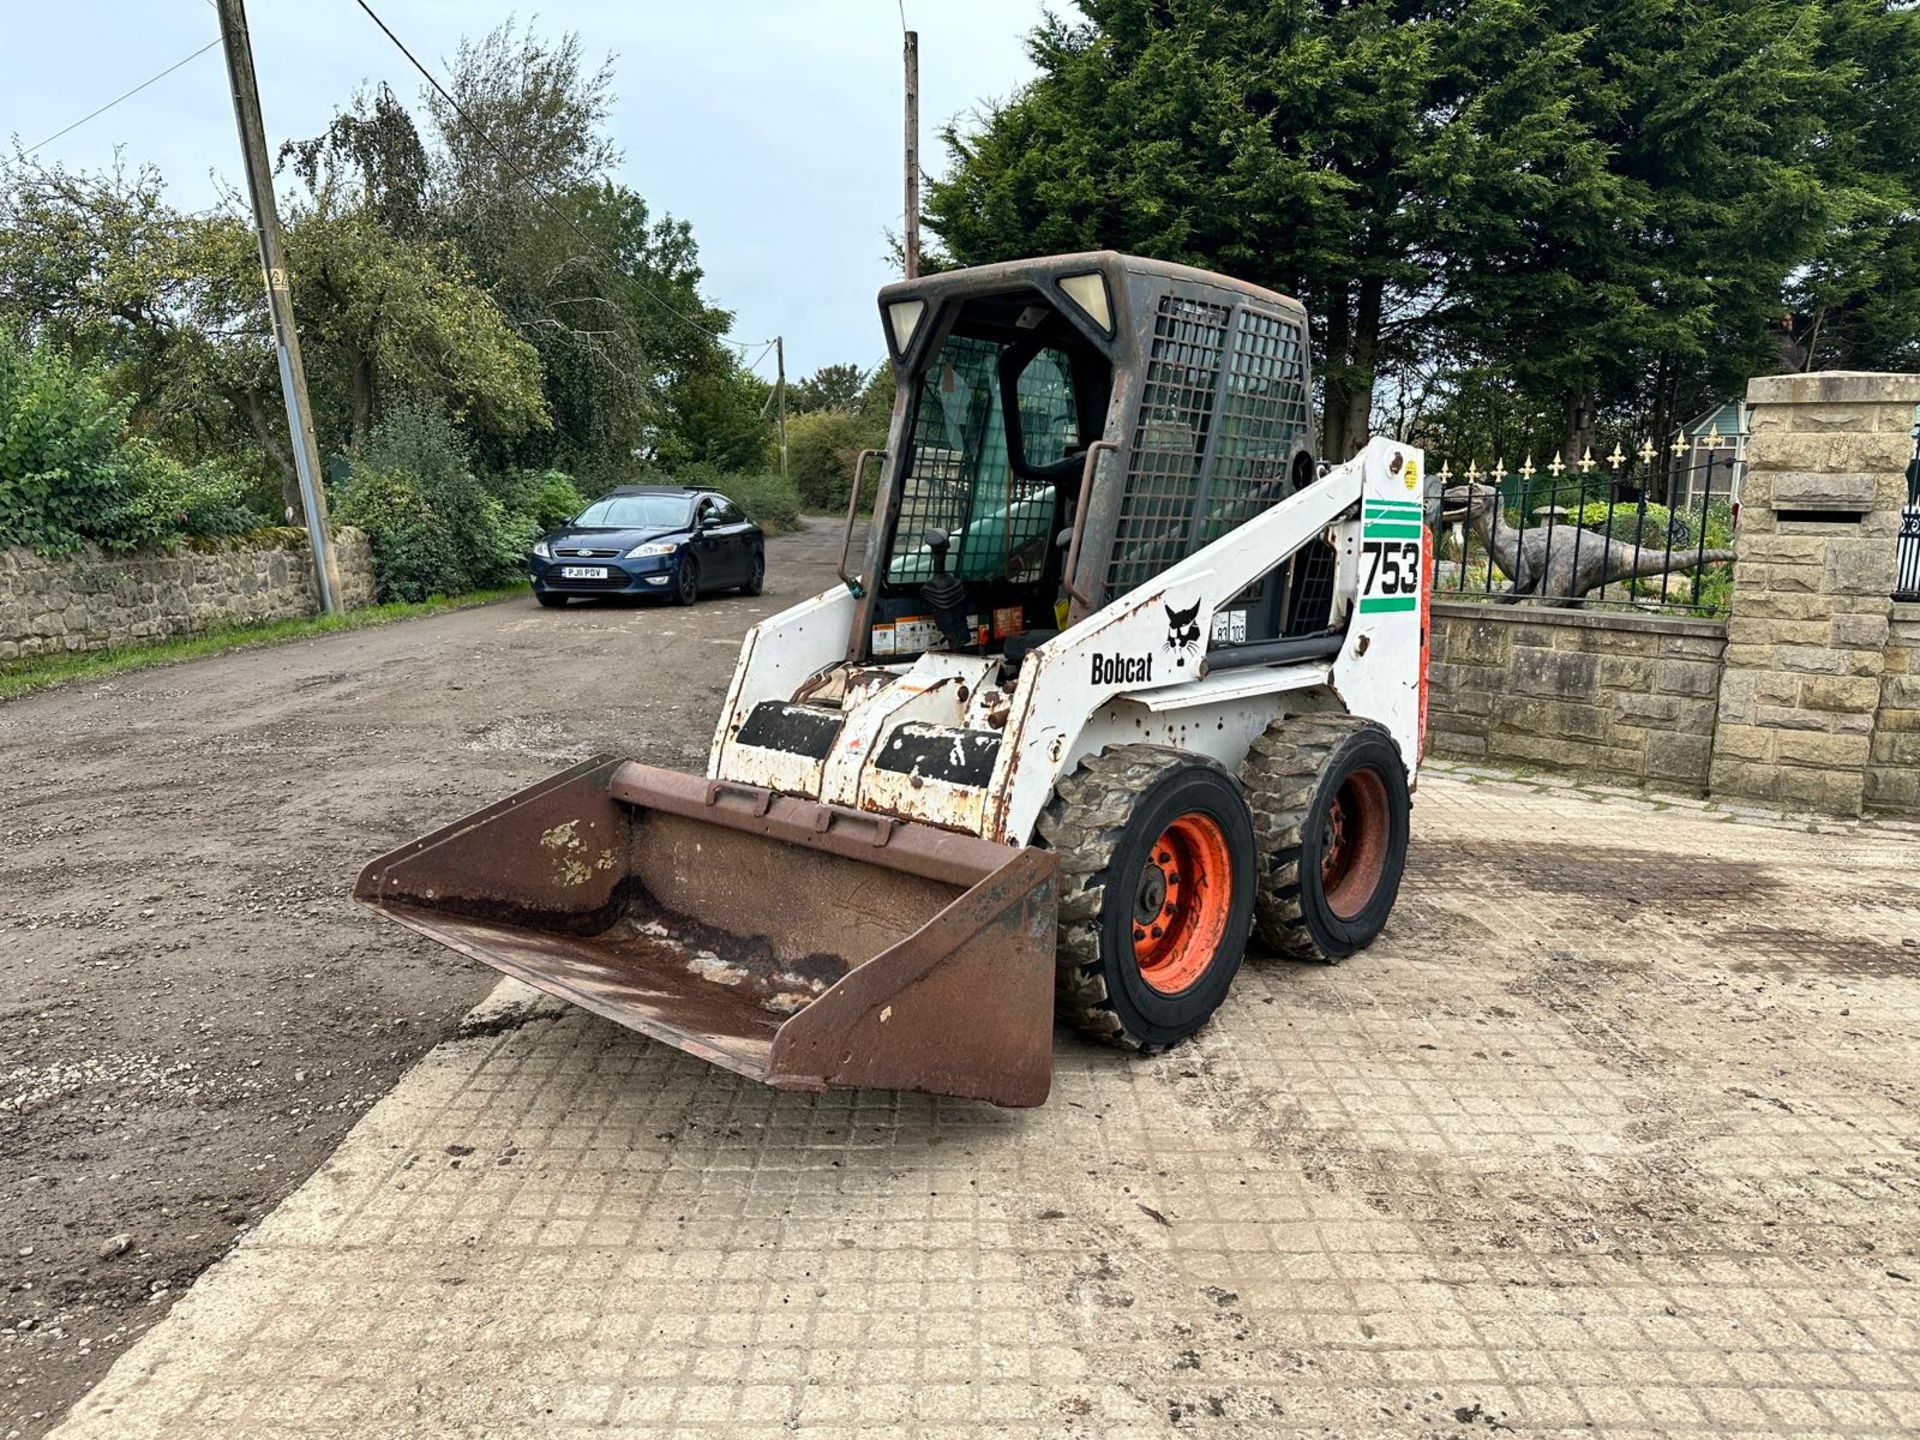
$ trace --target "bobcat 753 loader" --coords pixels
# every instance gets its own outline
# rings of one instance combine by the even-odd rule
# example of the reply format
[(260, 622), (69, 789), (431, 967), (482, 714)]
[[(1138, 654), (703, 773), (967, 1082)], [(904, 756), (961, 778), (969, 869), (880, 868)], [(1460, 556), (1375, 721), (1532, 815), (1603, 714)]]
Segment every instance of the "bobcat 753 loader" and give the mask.
[(860, 483), (850, 501), (839, 585), (754, 627), (745, 639), (702, 778), (608, 757), (581, 765), (373, 862), (355, 895), (404, 925), (640, 1032), (777, 1087), (880, 1086), (1033, 1106), (1048, 1094), (1054, 1021), (1142, 1051), (1162, 1050), (1197, 1030), (1225, 998), (1252, 932), (1270, 947), (1337, 960), (1374, 940), (1400, 886), (1423, 717), (1429, 558), (1420, 451), (1382, 440), (1317, 477), (1311, 440), (1306, 315), (1295, 301), (1214, 274), (1095, 252), (944, 273), (886, 287), (879, 304), (898, 387), (863, 566), (848, 568)]

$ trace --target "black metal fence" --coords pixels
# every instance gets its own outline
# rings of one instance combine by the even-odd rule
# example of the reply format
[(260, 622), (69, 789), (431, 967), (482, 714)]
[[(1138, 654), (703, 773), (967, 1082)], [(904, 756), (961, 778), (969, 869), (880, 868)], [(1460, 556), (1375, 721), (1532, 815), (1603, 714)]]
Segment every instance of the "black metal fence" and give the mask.
[(1897, 572), (1894, 600), (1920, 602), (1920, 420), (1914, 428), (1915, 452), (1907, 467), (1907, 503), (1903, 510), (1897, 542)]
[[(1469, 466), (1461, 473), (1446, 463), (1438, 473), (1445, 495), (1436, 541), (1436, 594), (1529, 600), (1553, 605), (1627, 607), (1724, 616), (1730, 602), (1733, 534), (1738, 521), (1731, 448), (1696, 450), (1691, 465), (1657, 473), (1658, 452), (1647, 445), (1631, 458), (1617, 447), (1601, 461), (1588, 456), (1571, 467), (1556, 459), (1545, 467)], [(1651, 498), (1654, 493), (1673, 496), (1673, 504)]]

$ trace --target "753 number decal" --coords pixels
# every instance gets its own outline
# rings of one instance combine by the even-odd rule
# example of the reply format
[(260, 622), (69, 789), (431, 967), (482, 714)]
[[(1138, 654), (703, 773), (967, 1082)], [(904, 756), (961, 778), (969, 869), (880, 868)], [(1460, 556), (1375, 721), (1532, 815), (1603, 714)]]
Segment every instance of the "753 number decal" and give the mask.
[(1420, 543), (1416, 541), (1363, 541), (1362, 550), (1367, 566), (1363, 589), (1363, 594), (1388, 596), (1417, 593), (1420, 581), (1421, 565)]

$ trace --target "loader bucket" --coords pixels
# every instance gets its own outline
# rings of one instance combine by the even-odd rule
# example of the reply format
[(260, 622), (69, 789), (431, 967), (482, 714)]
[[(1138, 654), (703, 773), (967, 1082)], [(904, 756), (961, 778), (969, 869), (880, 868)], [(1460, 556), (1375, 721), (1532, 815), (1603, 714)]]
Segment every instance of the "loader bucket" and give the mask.
[(777, 1088), (816, 1091), (838, 1084), (922, 1091), (1029, 1107), (1045, 1100), (1050, 1081), (1057, 861), (1048, 851), (1010, 848), (935, 828), (603, 757), (556, 776), (376, 860), (360, 875), (354, 897), (397, 922), (624, 1026)]

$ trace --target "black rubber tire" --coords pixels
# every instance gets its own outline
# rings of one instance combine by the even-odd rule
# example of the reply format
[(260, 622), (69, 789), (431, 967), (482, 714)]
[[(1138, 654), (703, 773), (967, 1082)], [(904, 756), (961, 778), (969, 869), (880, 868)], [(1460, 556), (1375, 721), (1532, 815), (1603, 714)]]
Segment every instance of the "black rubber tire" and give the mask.
[[(1223, 1001), (1243, 959), (1252, 922), (1257, 863), (1252, 814), (1233, 774), (1210, 760), (1157, 746), (1124, 744), (1085, 760), (1059, 786), (1036, 826), (1040, 841), (1059, 854), (1061, 869), (1055, 1018), (1092, 1039), (1148, 1053), (1164, 1050), (1200, 1029)], [(1197, 811), (1213, 820), (1224, 837), (1234, 880), (1224, 930), (1205, 972), (1177, 996), (1161, 993), (1143, 980), (1131, 945), (1133, 907), (1150, 848), (1174, 819)]]
[(699, 564), (692, 556), (686, 556), (681, 559), (676, 575), (676, 582), (672, 597), (675, 604), (684, 607), (693, 605), (700, 596)]
[(756, 548), (752, 560), (749, 579), (740, 586), (741, 593), (748, 596), (757, 596), (763, 593), (765, 581), (765, 557), (763, 549)]
[(538, 604), (544, 608), (554, 609), (566, 607), (568, 597), (564, 595), (549, 593), (536, 592), (535, 598)]
[[(1263, 944), (1284, 954), (1335, 962), (1369, 945), (1378, 936), (1392, 910), (1403, 875), (1409, 835), (1411, 804), (1404, 761), (1390, 734), (1377, 723), (1346, 715), (1306, 714), (1279, 717), (1254, 743), (1238, 774), (1253, 812), (1262, 872), (1255, 909), (1254, 933)], [(1335, 912), (1324, 893), (1320, 861), (1329, 839), (1332, 803), (1351, 776), (1362, 769), (1374, 772), (1383, 793), (1385, 834), (1380, 876), (1365, 903), (1345, 917)], [(1303, 867), (1302, 854), (1315, 858)]]

